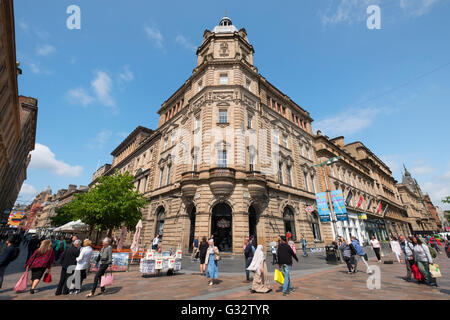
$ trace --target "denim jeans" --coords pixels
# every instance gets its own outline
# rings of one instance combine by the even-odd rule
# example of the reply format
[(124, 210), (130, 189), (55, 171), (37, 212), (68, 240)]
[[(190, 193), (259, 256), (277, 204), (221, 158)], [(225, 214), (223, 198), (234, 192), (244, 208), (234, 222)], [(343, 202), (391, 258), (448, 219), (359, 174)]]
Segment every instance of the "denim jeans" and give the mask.
[(290, 278), (289, 273), (290, 275), (290, 268), (292, 267), (285, 264), (282, 265), (282, 270), (284, 278), (283, 289), (283, 293), (287, 293), (289, 292), (287, 291), (292, 289), (292, 286), (290, 282)]
[(306, 245), (303, 245), (302, 248), (304, 257), (305, 256), (307, 255), (306, 249)]

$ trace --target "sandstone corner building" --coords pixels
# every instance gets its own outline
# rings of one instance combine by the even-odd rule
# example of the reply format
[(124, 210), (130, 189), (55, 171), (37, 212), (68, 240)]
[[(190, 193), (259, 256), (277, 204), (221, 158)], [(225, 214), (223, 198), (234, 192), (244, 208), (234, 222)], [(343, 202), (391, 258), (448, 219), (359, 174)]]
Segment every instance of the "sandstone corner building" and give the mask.
[[(139, 126), (112, 152), (113, 161), (97, 170), (90, 185), (96, 184), (98, 176), (112, 174), (116, 169), (123, 173), (127, 171), (135, 177), (135, 186), (149, 201), (143, 212), (143, 225), (141, 246), (149, 247), (155, 234), (162, 234), (162, 248), (176, 248), (179, 244), (186, 253), (192, 243), (194, 236), (214, 236), (215, 243), (222, 252), (241, 254), (244, 237), (252, 236), (265, 247), (279, 235), (289, 232), (298, 245), (301, 234), (305, 236), (311, 247), (324, 247), (332, 242), (334, 234), (330, 223), (321, 223), (316, 209), (307, 213), (306, 207), (315, 207), (315, 194), (324, 189), (320, 170), (314, 166), (319, 160), (316, 155), (317, 136), (312, 133), (310, 114), (261, 75), (253, 62), (254, 48), (248, 41), (246, 29), (238, 30), (227, 16), (212, 31), (205, 30), (202, 43), (197, 50), (197, 65), (189, 79), (164, 102), (160, 108), (158, 128), (154, 130)], [(377, 185), (371, 173), (371, 165), (378, 167), (382, 164), (374, 163), (370, 150), (368, 159), (360, 159), (359, 146), (348, 145), (346, 152), (355, 153), (348, 160), (372, 187)], [(393, 219), (404, 225), (406, 212), (395, 195), (383, 198), (385, 193), (374, 195), (360, 188), (360, 193), (393, 204)], [(382, 168), (388, 176), (391, 171)], [(390, 182), (395, 190), (393, 177)], [(131, 234), (126, 241), (131, 242)]]

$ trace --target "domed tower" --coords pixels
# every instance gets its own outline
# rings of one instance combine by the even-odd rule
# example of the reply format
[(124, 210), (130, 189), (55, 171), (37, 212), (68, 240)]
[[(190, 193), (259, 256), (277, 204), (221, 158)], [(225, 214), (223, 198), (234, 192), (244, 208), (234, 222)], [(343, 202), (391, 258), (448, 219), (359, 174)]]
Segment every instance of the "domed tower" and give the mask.
[(204, 63), (205, 61), (218, 60), (245, 60), (249, 65), (253, 66), (253, 58), (254, 50), (252, 45), (248, 42), (246, 30), (243, 28), (239, 30), (233, 25), (231, 19), (225, 16), (221, 20), (218, 26), (215, 26), (212, 31), (208, 30), (204, 30), (203, 42), (197, 51), (197, 67)]

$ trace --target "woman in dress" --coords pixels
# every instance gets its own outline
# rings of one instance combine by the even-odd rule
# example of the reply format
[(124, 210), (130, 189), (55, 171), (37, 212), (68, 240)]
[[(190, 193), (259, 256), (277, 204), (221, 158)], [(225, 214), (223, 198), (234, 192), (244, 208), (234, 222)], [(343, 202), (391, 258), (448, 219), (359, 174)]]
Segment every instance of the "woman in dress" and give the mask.
[(201, 242), (199, 245), (199, 251), (200, 265), (200, 269), (201, 275), (204, 275), (206, 271), (206, 266), (205, 262), (207, 250), (209, 245), (208, 244), (206, 237), (203, 237)]
[(268, 286), (267, 269), (266, 260), (263, 249), (263, 245), (258, 245), (253, 257), (252, 261), (250, 265), (246, 270), (254, 271), (254, 275), (253, 280), (251, 291), (253, 293), (257, 292), (260, 293), (267, 293), (273, 290)]
[(398, 263), (402, 263), (401, 262), (400, 258), (402, 250), (398, 241), (396, 237), (392, 237), (392, 239), (390, 242), (391, 248), (397, 259)]
[(29, 259), (26, 263), (25, 267), (30, 267), (32, 274), (30, 282), (31, 288), (30, 293), (33, 294), (35, 293), (35, 289), (47, 268), (49, 273), (52, 265), (55, 261), (55, 256), (54, 251), (52, 248), (52, 244), (50, 240), (44, 240), (39, 247)]
[(206, 276), (209, 280), (208, 281), (209, 286), (214, 284), (214, 279), (218, 279), (218, 262), (216, 262), (220, 259), (218, 247), (214, 246), (214, 242), (211, 238), (208, 242), (209, 246), (206, 253), (205, 263), (207, 266), (206, 272)]

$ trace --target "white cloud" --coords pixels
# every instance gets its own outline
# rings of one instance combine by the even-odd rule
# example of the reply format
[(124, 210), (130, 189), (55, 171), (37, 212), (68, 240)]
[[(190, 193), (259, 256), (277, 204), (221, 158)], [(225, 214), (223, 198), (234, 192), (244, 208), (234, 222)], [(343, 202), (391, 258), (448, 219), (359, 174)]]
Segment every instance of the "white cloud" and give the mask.
[(333, 0), (330, 5), (326, 13), (321, 16), (322, 24), (326, 25), (342, 23), (352, 24), (352, 23), (364, 21), (367, 17), (366, 9), (370, 5), (376, 5), (380, 3), (380, 0), (342, 0), (338, 2)]
[(183, 46), (187, 49), (191, 51), (196, 51), (196, 46), (193, 44), (187, 39), (183, 36), (178, 34), (175, 40), (177, 43)]
[(29, 184), (25, 183), (24, 182), (18, 196), (18, 201), (21, 202), (27, 202), (34, 198), (38, 193), (37, 189), (33, 186)]
[(36, 143), (35, 148), (31, 153), (31, 160), (29, 168), (33, 170), (45, 170), (55, 175), (61, 176), (72, 177), (79, 177), (83, 169), (81, 166), (77, 165), (73, 166), (55, 158), (55, 154), (52, 152), (48, 146)]
[(22, 30), (27, 30), (28, 28), (28, 24), (22, 21), (20, 21), (19, 20), (18, 25)]
[(40, 74), (41, 71), (39, 66), (37, 64), (33, 63), (29, 63), (30, 68), (33, 73), (36, 74)]
[(111, 79), (106, 72), (102, 71), (97, 71), (96, 76), (94, 80), (92, 80), (91, 85), (95, 92), (97, 97), (104, 105), (112, 107), (115, 106), (115, 101), (111, 96), (112, 85), (112, 81)]
[(447, 197), (450, 196), (450, 179), (445, 180), (429, 182), (424, 183), (422, 187), (422, 191), (429, 194), (432, 201), (435, 206), (439, 206), (446, 210), (450, 209), (450, 205), (442, 203), (441, 201)]
[(417, 175), (424, 175), (429, 174), (435, 172), (435, 168), (425, 165), (421, 165), (414, 167), (411, 169), (411, 173)]
[(383, 108), (364, 108), (362, 109), (352, 109), (331, 117), (320, 120), (315, 123), (314, 128), (322, 131), (326, 135), (332, 137), (336, 136), (345, 135), (344, 136), (352, 134), (362, 130), (370, 126), (373, 122), (378, 114), (385, 111)]
[(93, 138), (89, 144), (87, 146), (91, 149), (100, 149), (104, 148), (107, 142), (108, 142), (112, 135), (112, 131), (110, 130), (105, 129), (97, 134), (95, 138)]
[(403, 10), (406, 13), (412, 16), (421, 16), (429, 12), (434, 5), (440, 1), (441, 0), (400, 0), (400, 6)]
[(164, 47), (163, 44), (163, 36), (159, 30), (155, 28), (145, 27), (145, 31), (149, 39), (151, 39), (156, 45), (157, 46), (162, 49)]
[(82, 88), (78, 88), (76, 89), (72, 89), (68, 91), (67, 95), (69, 99), (71, 104), (80, 104), (84, 107), (85, 107), (90, 104), (94, 101), (94, 98), (90, 96), (88, 92), (86, 92), (86, 90)]
[(38, 55), (44, 56), (48, 56), (50, 54), (55, 52), (56, 50), (54, 46), (50, 45), (46, 44), (48, 45), (45, 45), (38, 47), (37, 52)]
[(130, 82), (134, 79), (134, 75), (130, 69), (128, 65), (127, 65), (123, 67), (121, 72), (119, 73), (118, 80), (119, 83), (123, 83)]
[(401, 162), (404, 157), (400, 155), (392, 154), (390, 155), (384, 155), (380, 156), (380, 158), (390, 169), (393, 174), (394, 177), (400, 177), (401, 175)]

